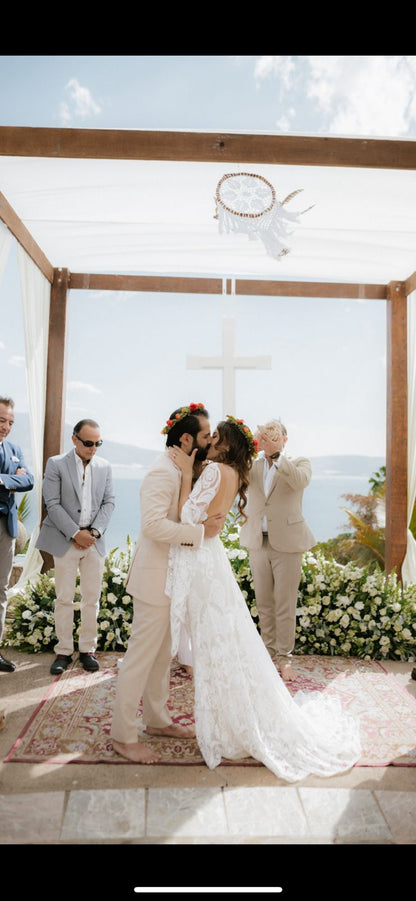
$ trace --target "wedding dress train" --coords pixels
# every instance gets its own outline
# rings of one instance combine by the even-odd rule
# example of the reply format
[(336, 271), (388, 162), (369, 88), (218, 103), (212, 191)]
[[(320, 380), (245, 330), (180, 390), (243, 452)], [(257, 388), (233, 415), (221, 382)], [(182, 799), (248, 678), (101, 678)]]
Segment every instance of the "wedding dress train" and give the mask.
[[(207, 766), (214, 769), (223, 758), (234, 760), (250, 756), (260, 761), (275, 774), (287, 781), (297, 781), (310, 774), (329, 776), (349, 769), (360, 757), (359, 723), (344, 712), (338, 699), (314, 692), (299, 692), (292, 698), (269, 655), (253, 621), (237, 582), (220, 537), (204, 539), (203, 547), (197, 550), (174, 546), (170, 549), (166, 591), (171, 599), (172, 653), (176, 654), (182, 623), (190, 633), (193, 652), (196, 738)], [(182, 509), (182, 522), (193, 523), (204, 521), (209, 504), (219, 489), (221, 474), (218, 463), (209, 462)]]

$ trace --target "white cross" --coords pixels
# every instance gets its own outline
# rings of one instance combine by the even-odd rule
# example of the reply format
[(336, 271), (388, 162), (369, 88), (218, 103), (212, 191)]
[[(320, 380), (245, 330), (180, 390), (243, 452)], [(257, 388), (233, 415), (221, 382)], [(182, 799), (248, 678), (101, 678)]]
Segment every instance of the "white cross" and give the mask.
[(235, 370), (240, 369), (271, 369), (271, 356), (235, 357), (235, 319), (223, 316), (222, 341), (222, 356), (205, 357), (196, 355), (187, 357), (187, 369), (221, 369), (223, 373), (223, 417), (227, 414), (236, 415), (235, 408)]

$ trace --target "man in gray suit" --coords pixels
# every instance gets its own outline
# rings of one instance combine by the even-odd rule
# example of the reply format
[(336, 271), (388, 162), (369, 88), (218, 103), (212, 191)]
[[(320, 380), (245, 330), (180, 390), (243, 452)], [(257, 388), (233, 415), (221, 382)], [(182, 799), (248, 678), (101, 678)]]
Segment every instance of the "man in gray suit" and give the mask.
[(56, 596), (55, 611), (55, 629), (58, 641), (54, 649), (57, 656), (49, 671), (54, 675), (62, 673), (72, 661), (73, 649), (73, 606), (78, 570), (80, 574), (81, 608), (81, 623), (78, 646), (80, 660), (85, 670), (94, 671), (100, 667), (94, 654), (97, 646), (97, 619), (102, 586), (102, 577), (105, 559), (104, 535), (115, 506), (111, 467), (108, 461), (96, 456), (96, 449), (102, 445), (99, 425), (93, 419), (83, 419), (75, 425), (72, 437), (74, 448), (68, 453), (52, 457), (47, 461), (43, 483), (43, 497), (47, 512), (35, 547), (52, 555), (54, 559)]

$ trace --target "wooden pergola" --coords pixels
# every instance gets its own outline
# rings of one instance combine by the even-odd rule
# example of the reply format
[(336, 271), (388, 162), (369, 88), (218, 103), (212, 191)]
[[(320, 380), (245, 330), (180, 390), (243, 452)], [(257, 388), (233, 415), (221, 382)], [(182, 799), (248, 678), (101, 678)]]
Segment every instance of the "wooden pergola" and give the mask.
[[(0, 156), (40, 157), (49, 158), (175, 161), (341, 167), (368, 169), (416, 170), (416, 141), (245, 134), (221, 134), (194, 132), (93, 130), (88, 129), (0, 127)], [(366, 284), (250, 279), (235, 279), (235, 295), (386, 300), (387, 314), (387, 376), (386, 495), (386, 571), (396, 567), (399, 576), (407, 547), (407, 436), (408, 432), (407, 351), (407, 298), (416, 288), (416, 271), (403, 281), (391, 281), (387, 284)], [(100, 274), (72, 272), (65, 268), (54, 268), (2, 193), (0, 193), (0, 218), (51, 284), (44, 450), (44, 459), (63, 450), (65, 349), (68, 296), (70, 289), (207, 294), (223, 294), (223, 280), (218, 278)], [(227, 280), (227, 292), (231, 294), (231, 280)]]

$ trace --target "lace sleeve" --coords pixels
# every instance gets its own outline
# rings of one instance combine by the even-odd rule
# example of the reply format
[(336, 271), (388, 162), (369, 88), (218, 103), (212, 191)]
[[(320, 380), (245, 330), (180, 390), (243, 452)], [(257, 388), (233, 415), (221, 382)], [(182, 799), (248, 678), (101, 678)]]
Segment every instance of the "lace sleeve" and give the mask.
[(207, 517), (207, 510), (212, 500), (218, 492), (221, 480), (221, 475), (219, 466), (214, 462), (210, 462), (205, 468), (196, 483), (182, 509), (181, 520), (183, 523), (194, 524), (204, 522)]

